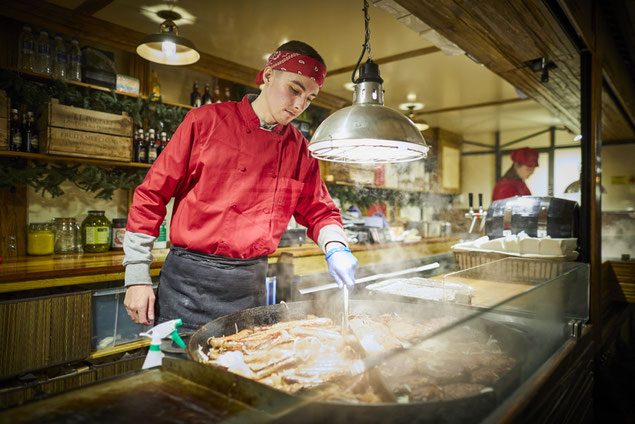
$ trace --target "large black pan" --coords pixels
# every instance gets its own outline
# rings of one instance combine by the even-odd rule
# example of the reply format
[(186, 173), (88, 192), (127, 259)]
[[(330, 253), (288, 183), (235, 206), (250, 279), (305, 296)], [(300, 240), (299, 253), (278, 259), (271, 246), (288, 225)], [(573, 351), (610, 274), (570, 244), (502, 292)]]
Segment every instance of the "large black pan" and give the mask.
[[(356, 422), (438, 422), (442, 423), (461, 422), (479, 422), (491, 412), (519, 383), (520, 375), (519, 371), (526, 345), (530, 342), (517, 330), (484, 318), (477, 318), (469, 322), (470, 326), (477, 326), (497, 339), (504, 353), (515, 358), (519, 365), (498, 381), (493, 391), (459, 399), (428, 402), (366, 404), (354, 404), (332, 401), (318, 401), (292, 408), (280, 420), (286, 422), (347, 423)], [(328, 317), (339, 323), (342, 308), (337, 304), (325, 305), (312, 302), (293, 302), (293, 303), (265, 306), (242, 311), (219, 318), (203, 326), (192, 335), (187, 346), (188, 355), (193, 361), (203, 362), (197, 350), (201, 347), (206, 350), (208, 338), (232, 334), (243, 329), (259, 325), (270, 325), (278, 322), (304, 318), (309, 314)], [(475, 311), (468, 308), (451, 305), (429, 306), (392, 302), (352, 300), (350, 304), (350, 314), (367, 314), (373, 316), (395, 312), (410, 319), (421, 320), (450, 315), (462, 319)], [(244, 378), (231, 378), (234, 396), (239, 398), (242, 390), (245, 394), (245, 399), (253, 397), (254, 391), (262, 390), (268, 392), (275, 390), (258, 382)], [(289, 398), (288, 394), (280, 392), (281, 404), (286, 402)], [(263, 405), (250, 405), (261, 409)]]

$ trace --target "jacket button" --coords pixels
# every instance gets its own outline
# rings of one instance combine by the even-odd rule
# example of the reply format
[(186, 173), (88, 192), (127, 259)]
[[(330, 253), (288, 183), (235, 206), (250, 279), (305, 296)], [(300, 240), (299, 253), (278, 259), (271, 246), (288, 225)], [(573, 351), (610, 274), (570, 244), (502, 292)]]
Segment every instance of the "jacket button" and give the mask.
[(251, 133), (251, 129), (247, 129), (246, 131), (249, 135)]
[(243, 167), (241, 168), (240, 169), (241, 172), (246, 172), (247, 168), (246, 170), (246, 167)]
[(270, 212), (270, 210), (266, 208), (262, 211), (266, 214), (269, 214)]

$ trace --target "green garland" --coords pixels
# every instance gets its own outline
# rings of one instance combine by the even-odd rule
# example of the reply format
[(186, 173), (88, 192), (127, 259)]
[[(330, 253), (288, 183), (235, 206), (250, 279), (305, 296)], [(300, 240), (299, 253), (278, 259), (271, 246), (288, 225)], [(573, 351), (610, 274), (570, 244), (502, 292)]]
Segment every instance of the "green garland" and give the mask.
[(439, 193), (433, 193), (409, 191), (404, 191), (396, 189), (345, 185), (330, 183), (326, 183), (330, 196), (339, 199), (341, 203), (342, 207), (349, 206), (355, 206), (369, 208), (372, 204), (383, 203), (390, 205), (398, 205), (399, 207), (412, 206), (420, 206), (425, 203), (432, 203), (437, 204), (440, 202), (448, 201), (447, 197), (452, 196)]
[(58, 163), (53, 164), (36, 161), (28, 161), (22, 158), (3, 158), (0, 162), (0, 188), (11, 189), (15, 187), (30, 186), (37, 192), (41, 192), (43, 196), (47, 193), (54, 198), (64, 195), (64, 191), (59, 187), (66, 181), (70, 181), (84, 191), (95, 193), (95, 198), (110, 200), (117, 189), (129, 190), (139, 185), (144, 179), (147, 169), (127, 168), (106, 168), (90, 165), (86, 165)]
[[(57, 79), (39, 83), (12, 71), (0, 70), (0, 89), (6, 91), (10, 98), (37, 114), (42, 104), (55, 97), (61, 104), (115, 114), (127, 113), (138, 128), (155, 128), (172, 134), (184, 118), (188, 110), (177, 106), (162, 104), (161, 97), (151, 96), (147, 98), (121, 95), (113, 91), (109, 92), (71, 85)], [(59, 186), (65, 181), (70, 181), (83, 190), (96, 193), (95, 197), (110, 200), (116, 189), (130, 189), (140, 185), (148, 169), (137, 169), (59, 164), (49, 164), (21, 159), (8, 158), (1, 161), (0, 178), (0, 187), (7, 188), (29, 185), (37, 192), (49, 193), (53, 198), (65, 194)]]

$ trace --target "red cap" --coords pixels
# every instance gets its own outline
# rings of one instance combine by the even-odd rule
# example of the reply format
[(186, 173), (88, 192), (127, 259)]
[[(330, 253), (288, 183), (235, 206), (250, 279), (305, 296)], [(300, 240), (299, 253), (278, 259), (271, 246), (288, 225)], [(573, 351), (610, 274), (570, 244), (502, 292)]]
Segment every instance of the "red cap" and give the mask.
[(538, 158), (539, 154), (538, 150), (527, 147), (523, 147), (515, 150), (511, 152), (511, 158), (513, 162), (522, 164), (523, 165), (531, 167), (538, 167)]

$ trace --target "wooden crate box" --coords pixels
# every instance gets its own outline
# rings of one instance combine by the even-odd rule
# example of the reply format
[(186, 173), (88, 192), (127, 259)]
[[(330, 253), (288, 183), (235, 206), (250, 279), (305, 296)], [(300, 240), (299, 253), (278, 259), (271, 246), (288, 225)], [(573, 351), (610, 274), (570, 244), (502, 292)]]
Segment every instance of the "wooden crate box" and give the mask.
[(328, 170), (330, 177), (327, 177), (327, 181), (343, 182), (347, 183), (365, 185), (371, 185), (375, 184), (375, 164), (362, 164), (344, 163), (330, 162)]
[(132, 119), (128, 116), (95, 111), (58, 104), (53, 98), (52, 101), (43, 105), (40, 121), (40, 149), (42, 153), (57, 155), (84, 157), (128, 162), (132, 161), (132, 136), (133, 126)]

